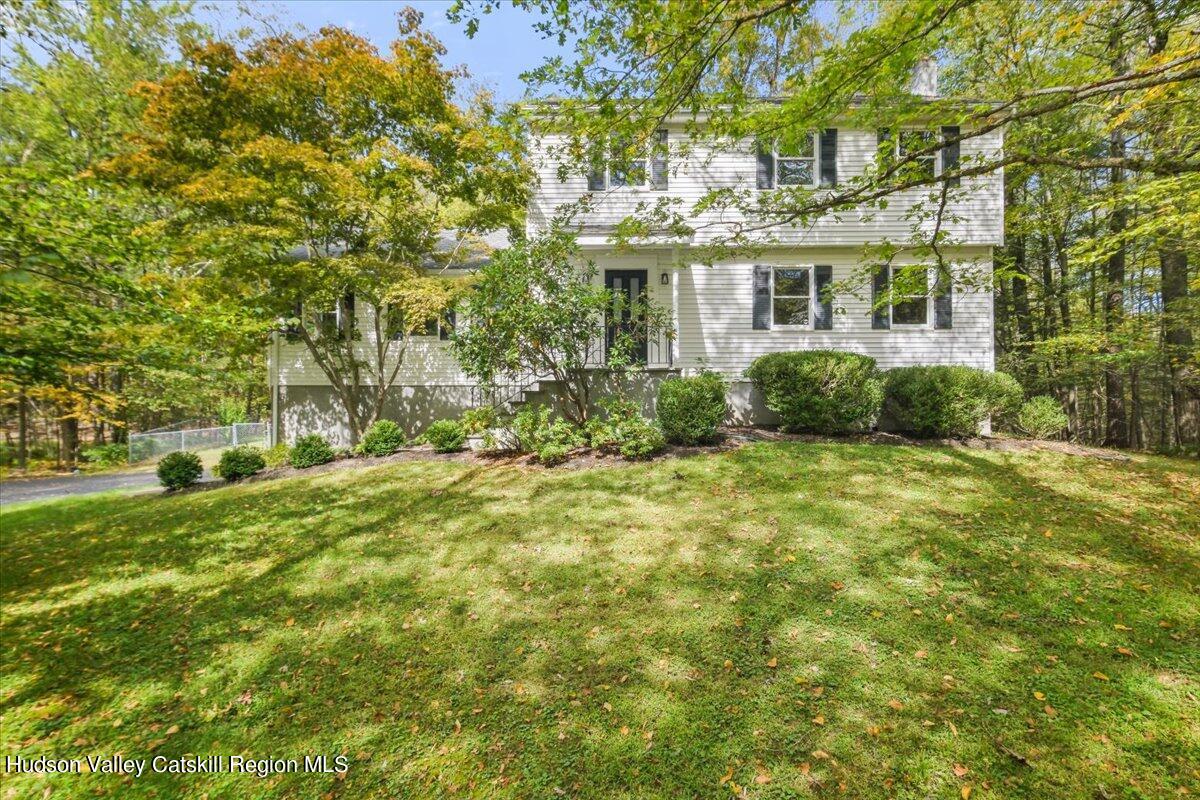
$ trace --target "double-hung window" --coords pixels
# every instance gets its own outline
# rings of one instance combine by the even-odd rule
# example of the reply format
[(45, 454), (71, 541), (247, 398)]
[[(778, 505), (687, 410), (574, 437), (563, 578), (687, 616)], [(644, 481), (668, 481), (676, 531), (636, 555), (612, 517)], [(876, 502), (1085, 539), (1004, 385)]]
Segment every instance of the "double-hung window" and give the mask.
[(613, 187), (644, 187), (647, 180), (647, 163), (646, 154), (633, 147), (627, 140), (614, 137), (610, 144), (610, 157), (608, 161), (608, 186)]
[(882, 129), (877, 132), (883, 166), (890, 166), (898, 160), (913, 158), (902, 170), (903, 176), (931, 180), (939, 174), (939, 154), (944, 152), (932, 148), (939, 142), (935, 131), (920, 129), (906, 129), (899, 131), (897, 136), (892, 130)]
[(892, 326), (926, 326), (929, 321), (929, 279), (928, 270), (924, 268), (914, 268), (891, 267), (891, 278), (892, 292), (891, 315)]
[(775, 267), (772, 271), (772, 318), (774, 326), (811, 327), (811, 269), (807, 267)]
[(916, 175), (925, 180), (930, 180), (936, 175), (937, 159), (937, 151), (932, 149), (936, 142), (935, 134), (931, 131), (925, 130), (902, 130), (898, 139), (899, 149), (898, 155), (902, 159), (923, 151), (928, 151), (921, 155), (916, 156), (913, 162)]
[(800, 186), (811, 187), (816, 185), (818, 170), (818, 159), (815, 133), (809, 132), (800, 135), (798, 139), (789, 143), (776, 142), (774, 153), (775, 177), (774, 186)]
[(614, 136), (592, 150), (588, 186), (589, 191), (601, 191), (614, 188), (626, 188), (664, 190), (668, 189), (668, 135), (666, 130), (658, 130), (649, 143), (637, 144), (626, 138)]

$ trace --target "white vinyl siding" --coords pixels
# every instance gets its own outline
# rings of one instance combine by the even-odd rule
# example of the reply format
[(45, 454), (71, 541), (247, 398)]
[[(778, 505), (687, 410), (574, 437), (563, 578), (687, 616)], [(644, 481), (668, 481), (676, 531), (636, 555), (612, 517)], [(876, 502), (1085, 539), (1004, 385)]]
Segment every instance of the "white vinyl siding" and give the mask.
[[(881, 368), (925, 364), (959, 364), (991, 370), (994, 366), (992, 293), (986, 289), (956, 288), (953, 297), (954, 328), (936, 331), (932, 326), (879, 330), (871, 328), (871, 289), (869, 280), (862, 284), (857, 297), (843, 292), (834, 296), (832, 330), (774, 326), (769, 330), (753, 330), (753, 264), (784, 266), (807, 263), (832, 265), (834, 284), (851, 279), (859, 268), (860, 251), (856, 248), (818, 248), (765, 253), (745, 262), (683, 266), (676, 274), (679, 307), (678, 352), (676, 366), (685, 369), (709, 368), (736, 379), (757, 356), (771, 352), (814, 349), (838, 349), (861, 353), (875, 358)], [(990, 247), (949, 250), (950, 260), (986, 275), (992, 264)], [(669, 264), (672, 255), (664, 250), (661, 260)]]
[[(593, 193), (594, 207), (580, 221), (586, 226), (580, 244), (603, 248), (609, 235), (605, 232), (589, 233), (589, 226), (610, 227), (637, 210), (637, 204), (665, 197), (679, 200), (685, 213), (712, 188), (755, 189), (757, 163), (753, 141), (715, 149), (698, 144), (683, 153), (684, 133), (672, 128), (673, 151), (668, 189), (659, 192), (621, 190)], [(824, 216), (809, 227), (780, 227), (771, 232), (784, 245), (851, 245), (909, 238), (913, 221), (905, 218), (913, 202), (928, 196), (930, 188), (902, 192), (890, 198), (887, 209), (865, 209)], [(962, 197), (949, 206), (943, 228), (959, 245), (1003, 245), (1003, 174), (999, 173), (963, 179)], [(552, 136), (534, 144), (533, 160), (539, 181), (530, 204), (527, 227), (531, 233), (545, 225), (560, 205), (576, 201), (587, 192), (587, 175), (577, 174), (560, 181), (557, 172), (559, 165), (548, 150), (562, 141)], [(861, 173), (876, 155), (877, 131), (838, 129), (837, 164), (838, 181), (843, 184)], [(1002, 146), (1002, 134), (998, 131), (962, 141), (960, 158), (964, 162), (980, 153), (997, 154)], [(719, 228), (698, 231), (692, 243), (704, 244), (720, 233)], [(734, 219), (711, 211), (693, 222), (718, 223)], [(932, 230), (933, 220), (923, 223)]]

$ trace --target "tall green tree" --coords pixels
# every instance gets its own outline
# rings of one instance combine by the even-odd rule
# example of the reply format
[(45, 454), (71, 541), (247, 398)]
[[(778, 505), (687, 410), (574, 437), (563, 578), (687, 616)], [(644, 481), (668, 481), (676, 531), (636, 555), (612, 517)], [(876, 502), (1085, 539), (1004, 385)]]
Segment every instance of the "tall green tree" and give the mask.
[[(588, 172), (588, 143), (610, 139), (647, 144), (668, 116), (688, 118), (689, 146), (745, 148), (747, 140), (788, 138), (830, 125), (866, 129), (950, 126), (960, 132), (887, 158), (835, 187), (758, 192), (715, 188), (693, 202), (657, 202), (618, 227), (617, 244), (663, 228), (688, 233), (695, 210), (734, 211), (705, 257), (713, 259), (751, 250), (778, 225), (807, 225), (823, 215), (877, 209), (899, 192), (921, 191), (911, 234), (864, 252), (862, 278), (873, 263), (901, 249), (937, 263), (941, 249), (955, 242), (940, 222), (948, 199), (960, 195), (965, 178), (1005, 172), (1011, 235), (990, 279), (997, 293), (1000, 356), (1036, 389), (1050, 388), (1074, 409), (1072, 428), (1080, 438), (1120, 445), (1197, 443), (1193, 298), (1197, 229), (1189, 224), (1200, 161), (1194, 109), (1200, 105), (1200, 38), (1196, 5), (1185, 0), (949, 0), (886, 0), (876, 3), (840, 3), (836, 20), (814, 0), (724, 0), (708, 3), (659, 3), (648, 0), (600, 0), (582, 5), (526, 0), (517, 4), (538, 14), (543, 33), (574, 44), (574, 57), (553, 56), (525, 76), (533, 92), (557, 95), (554, 113), (537, 117), (539, 127), (566, 135), (560, 153), (577, 173)], [(940, 148), (1004, 129), (1004, 150), (961, 159), (957, 168), (930, 175), (920, 164)], [(913, 68), (930, 57), (942, 63), (944, 96), (932, 99), (911, 91)], [(499, 0), (460, 0), (453, 14), (473, 32)], [(796, 44), (788, 49), (773, 46), (782, 31)], [(1153, 396), (1155, 424), (1150, 432), (1146, 403)]]
[(129, 93), (136, 83), (163, 75), (179, 42), (197, 31), (185, 4), (139, 2), (135, 0), (95, 0), (89, 3), (15, 2), (0, 7), (0, 51), (0, 147), (0, 319), (3, 323), (0, 388), (17, 403), (21, 429), (18, 459), (24, 464), (28, 397), (50, 398), (61, 428), (62, 454), (69, 463), (76, 455), (80, 420), (121, 417), (121, 383), (144, 362), (142, 326), (163, 321), (170, 285), (152, 277), (163, 265), (161, 244), (138, 230), (155, 213), (150, 197), (97, 178), (89, 167), (120, 152), (138, 122), (143, 104)]

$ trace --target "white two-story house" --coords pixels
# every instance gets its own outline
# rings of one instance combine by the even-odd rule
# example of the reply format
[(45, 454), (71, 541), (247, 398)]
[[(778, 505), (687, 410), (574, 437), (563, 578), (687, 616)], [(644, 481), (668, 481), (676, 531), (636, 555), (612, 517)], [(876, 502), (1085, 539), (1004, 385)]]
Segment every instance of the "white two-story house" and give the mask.
[[(891, 197), (887, 208), (823, 216), (805, 227), (784, 227), (770, 232), (773, 241), (754, 256), (703, 264), (694, 257), (696, 249), (721, 233), (720, 219), (693, 218), (696, 233), (689, 238), (666, 237), (617, 253), (611, 242), (612, 227), (642, 203), (676, 197), (686, 209), (715, 187), (769, 191), (781, 186), (836, 187), (864, 170), (877, 156), (880, 132), (843, 127), (810, 132), (793, 152), (768, 152), (751, 141), (705, 148), (687, 139), (682, 121), (668, 124), (658, 133), (667, 157), (595, 169), (591, 175), (560, 176), (555, 136), (539, 138), (532, 154), (538, 182), (528, 211), (528, 234), (536, 234), (560, 207), (591, 194), (590, 210), (577, 220), (581, 250), (599, 269), (599, 279), (619, 291), (648, 293), (650, 299), (670, 310), (674, 332), (645, 343), (645, 406), (652, 414), (653, 388), (661, 378), (705, 369), (720, 372), (730, 381), (731, 422), (773, 422), (742, 373), (756, 357), (769, 352), (812, 349), (849, 350), (874, 357), (882, 369), (916, 364), (957, 364), (994, 369), (993, 294), (985, 281), (991, 270), (993, 249), (1003, 242), (1003, 179), (1001, 173), (965, 178), (941, 224), (954, 243), (942, 252), (954, 269), (971, 270), (973, 289), (958, 285), (949, 293), (931, 291), (898, 298), (879, 309), (872, 306), (877, 291), (887, 291), (888, 269), (880, 270), (861, 289), (828, 295), (822, 290), (863, 274), (865, 245), (906, 241), (912, 236), (911, 204), (928, 195), (928, 188)], [(413, 344), (384, 414), (416, 433), (434, 419), (450, 417), (489, 399), (455, 364), (446, 332), (433, 330)], [(307, 362), (302, 345), (274, 342), (270, 358), (274, 428), (277, 440), (288, 441), (305, 432), (318, 431), (346, 442), (346, 426), (321, 372)], [(952, 168), (959, 159), (996, 156), (1002, 148), (1001, 131), (964, 139), (959, 147), (942, 149), (927, 167), (935, 171)], [(505, 400), (543, 401), (553, 397), (553, 387), (533, 381)], [(892, 271), (918, 262), (902, 252), (892, 261)]]

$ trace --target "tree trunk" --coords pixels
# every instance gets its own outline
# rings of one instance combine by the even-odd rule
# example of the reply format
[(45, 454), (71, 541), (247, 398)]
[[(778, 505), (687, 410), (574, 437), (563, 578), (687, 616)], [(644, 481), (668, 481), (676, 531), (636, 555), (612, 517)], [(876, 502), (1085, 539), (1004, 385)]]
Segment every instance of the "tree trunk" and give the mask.
[(1188, 263), (1187, 254), (1178, 240), (1169, 242), (1159, 250), (1162, 286), (1164, 337), (1170, 374), (1170, 380), (1174, 438), (1180, 445), (1188, 440), (1190, 395), (1189, 384), (1194, 378), (1188, 368), (1188, 360), (1193, 344), (1193, 334), (1184, 317), (1184, 308), (1188, 299)]
[(23, 471), (27, 470), (28, 460), (28, 402), (24, 387), (20, 387), (18, 393), (18, 436), (17, 459), (18, 468)]
[(69, 468), (75, 466), (77, 458), (79, 438), (79, 427), (78, 418), (74, 416), (66, 416), (60, 419), (61, 445), (60, 460)]
[[(1125, 448), (1129, 443), (1122, 370), (1116, 357), (1122, 349), (1114, 339), (1124, 317), (1124, 287), (1126, 263), (1126, 248), (1123, 238), (1128, 220), (1128, 211), (1122, 194), (1126, 176), (1123, 168), (1115, 166), (1109, 169), (1109, 188), (1115, 204), (1109, 215), (1108, 224), (1109, 233), (1116, 242), (1116, 249), (1108, 259), (1105, 276), (1104, 313), (1104, 329), (1108, 338), (1107, 351), (1110, 357), (1106, 362), (1104, 374), (1106, 423), (1104, 445)], [(1123, 25), (1113, 24), (1109, 37), (1108, 46), (1113, 74), (1119, 75), (1127, 72), (1128, 58), (1124, 48)], [(1109, 134), (1108, 150), (1110, 158), (1121, 159), (1126, 155), (1125, 135), (1121, 128), (1115, 128)]]
[[(1104, 329), (1109, 338), (1107, 348), (1110, 358), (1104, 369), (1105, 407), (1106, 424), (1104, 444), (1113, 447), (1128, 447), (1129, 441), (1122, 369), (1116, 358), (1122, 348), (1116, 343), (1115, 338), (1124, 316), (1124, 286), (1126, 262), (1126, 245), (1121, 241), (1108, 259), (1105, 277), (1106, 287), (1104, 298)], [(1109, 217), (1109, 233), (1115, 237), (1123, 237), (1127, 222), (1128, 210), (1119, 198)], [(1109, 135), (1109, 155), (1115, 158), (1123, 158), (1125, 154), (1124, 133), (1118, 128)], [(1110, 183), (1113, 191), (1119, 191), (1125, 179), (1124, 170), (1114, 166), (1110, 171)]]

